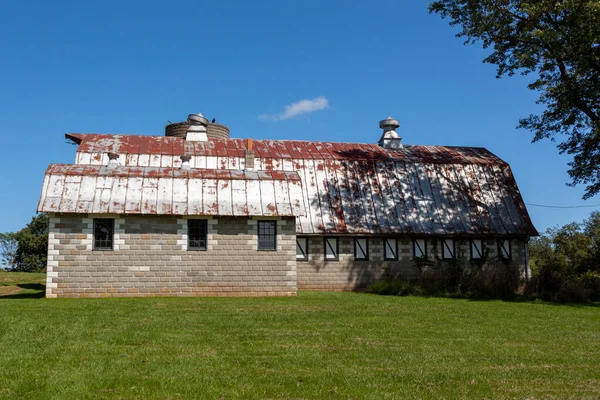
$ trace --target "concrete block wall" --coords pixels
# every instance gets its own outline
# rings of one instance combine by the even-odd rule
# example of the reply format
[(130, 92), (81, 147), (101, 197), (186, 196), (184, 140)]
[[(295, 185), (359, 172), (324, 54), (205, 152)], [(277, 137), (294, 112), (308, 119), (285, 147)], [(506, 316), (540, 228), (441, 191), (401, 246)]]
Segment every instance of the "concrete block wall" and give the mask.
[(99, 215), (98, 218), (115, 218), (114, 251), (93, 251), (93, 215), (73, 215), (59, 214), (50, 216), (50, 225), (46, 293), (47, 297), (102, 297), (125, 296), (293, 296), (297, 292), (295, 250), (295, 218), (277, 218), (277, 251), (257, 251), (257, 220), (237, 217), (208, 218), (208, 251), (187, 251), (187, 219), (179, 217)]
[[(369, 237), (368, 243), (369, 261), (359, 261), (354, 259), (354, 237), (338, 237), (339, 243), (339, 260), (333, 261), (324, 259), (324, 240), (322, 236), (309, 236), (308, 241), (308, 261), (297, 261), (298, 289), (315, 290), (348, 291), (364, 289), (381, 278), (384, 265), (396, 276), (408, 279), (417, 279), (420, 275), (420, 270), (415, 263), (413, 255), (413, 238), (397, 238), (398, 248), (398, 261), (384, 260), (383, 248), (384, 238), (380, 237)], [(519, 239), (511, 239), (512, 262), (521, 272), (523, 280), (525, 276), (525, 255), (526, 241)], [(471, 265), (470, 256), (470, 239), (456, 239), (457, 256), (462, 256), (465, 269)], [(435, 259), (435, 253), (441, 260), (441, 239), (427, 239), (428, 255), (431, 260)], [(488, 256), (491, 261), (498, 257), (497, 239), (484, 239), (484, 246), (488, 251)], [(442, 267), (447, 266), (447, 262), (441, 262)]]

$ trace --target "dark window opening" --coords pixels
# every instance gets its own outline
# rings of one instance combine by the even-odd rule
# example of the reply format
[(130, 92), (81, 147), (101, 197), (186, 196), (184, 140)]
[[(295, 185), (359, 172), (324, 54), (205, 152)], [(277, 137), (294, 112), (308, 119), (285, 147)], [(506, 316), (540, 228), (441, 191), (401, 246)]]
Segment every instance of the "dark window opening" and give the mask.
[(296, 240), (296, 260), (301, 261), (308, 261), (308, 238), (306, 237), (297, 237)]
[(369, 259), (368, 250), (368, 239), (366, 238), (355, 238), (354, 241), (354, 256), (355, 260), (361, 261), (365, 261)]
[(413, 242), (413, 253), (414, 257), (427, 257), (427, 244), (426, 239), (414, 239)]
[(188, 250), (207, 250), (207, 220), (195, 219), (188, 219)]
[(387, 260), (398, 260), (398, 258), (397, 239), (393, 238), (388, 238), (384, 239), (384, 259)]
[(331, 260), (339, 260), (339, 247), (338, 238), (334, 237), (325, 237), (324, 240), (324, 247), (325, 259), (326, 261)]
[(113, 250), (114, 226), (114, 219), (94, 219), (93, 233), (94, 241), (93, 250)]
[(510, 260), (512, 259), (511, 248), (511, 243), (509, 239), (501, 239), (499, 240), (498, 241), (498, 247), (499, 255), (500, 259), (505, 260)]
[(258, 221), (258, 250), (276, 250), (276, 221)]

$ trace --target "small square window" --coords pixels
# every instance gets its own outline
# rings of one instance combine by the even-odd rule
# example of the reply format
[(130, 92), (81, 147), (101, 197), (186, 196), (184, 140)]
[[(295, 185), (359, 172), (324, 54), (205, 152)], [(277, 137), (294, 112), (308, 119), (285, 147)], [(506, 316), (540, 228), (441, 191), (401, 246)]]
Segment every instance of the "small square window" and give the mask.
[(427, 255), (427, 244), (426, 239), (414, 239), (413, 242), (413, 253), (414, 257), (426, 257)]
[(484, 244), (482, 239), (472, 239), (471, 242), (471, 259), (475, 260), (482, 259), (484, 256)]
[(445, 260), (451, 260), (456, 258), (456, 251), (455, 240), (453, 239), (442, 239), (442, 258)]
[(366, 238), (354, 238), (354, 256), (355, 260), (360, 261), (366, 261), (369, 259), (368, 248), (368, 239)]
[(195, 219), (188, 219), (188, 250), (207, 251), (207, 220)]
[(508, 239), (499, 239), (498, 242), (498, 250), (499, 258), (503, 260), (510, 260), (512, 259), (511, 248), (511, 241)]
[(277, 250), (276, 243), (277, 226), (276, 221), (270, 220), (268, 221), (258, 221), (258, 250)]
[(387, 260), (398, 260), (398, 256), (397, 239), (395, 238), (385, 238), (384, 241), (384, 259)]
[(330, 261), (339, 260), (339, 247), (338, 238), (334, 237), (325, 237), (324, 240), (324, 252), (326, 261)]
[(308, 261), (308, 238), (306, 237), (297, 237), (296, 240), (296, 260), (299, 261)]
[(114, 228), (114, 219), (94, 219), (93, 232), (94, 239), (93, 250), (113, 250)]

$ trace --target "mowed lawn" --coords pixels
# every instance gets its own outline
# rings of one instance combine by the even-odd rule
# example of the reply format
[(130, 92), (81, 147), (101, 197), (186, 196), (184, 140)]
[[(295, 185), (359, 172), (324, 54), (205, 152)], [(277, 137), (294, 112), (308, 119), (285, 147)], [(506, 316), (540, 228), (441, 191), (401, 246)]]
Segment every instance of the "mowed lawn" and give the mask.
[[(0, 295), (0, 398), (52, 399), (125, 398), (147, 399), (231, 398), (284, 399), (324, 398), (357, 399), (445, 398), (600, 399), (600, 308), (592, 305), (576, 306), (523, 302), (479, 301), (410, 297), (386, 297), (357, 293), (324, 293), (302, 292), (295, 298), (252, 298), (40, 299), (30, 286), (31, 292)], [(9, 286), (2, 274), (0, 280)]]

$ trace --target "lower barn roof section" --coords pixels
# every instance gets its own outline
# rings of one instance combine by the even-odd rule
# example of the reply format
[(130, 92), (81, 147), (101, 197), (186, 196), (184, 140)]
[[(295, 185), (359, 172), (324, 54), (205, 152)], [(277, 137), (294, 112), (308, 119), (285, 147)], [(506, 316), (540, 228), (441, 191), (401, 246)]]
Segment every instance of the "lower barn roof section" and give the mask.
[(119, 166), (112, 168), (105, 166), (64, 165), (52, 164), (46, 171), (41, 197), (38, 206), (39, 212), (66, 213), (189, 215), (254, 216), (299, 216), (305, 213), (300, 176), (295, 172), (270, 171), (210, 170)]

